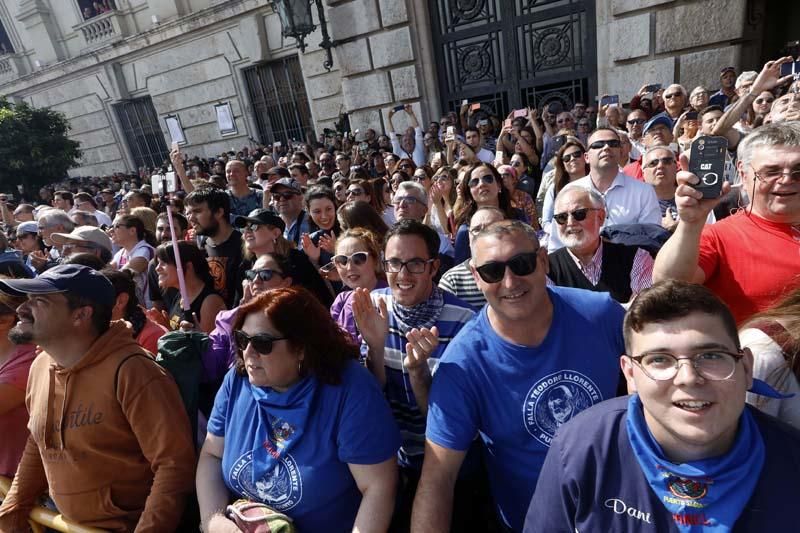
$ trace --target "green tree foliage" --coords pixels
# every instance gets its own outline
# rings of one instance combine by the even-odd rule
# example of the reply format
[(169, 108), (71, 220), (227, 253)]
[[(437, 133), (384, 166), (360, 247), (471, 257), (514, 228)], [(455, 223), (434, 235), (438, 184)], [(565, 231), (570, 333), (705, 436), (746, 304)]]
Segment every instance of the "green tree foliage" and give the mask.
[(17, 185), (24, 184), (26, 191), (36, 191), (43, 186), (65, 178), (67, 169), (74, 167), (81, 156), (78, 142), (69, 139), (66, 134), (70, 128), (66, 117), (61, 113), (44, 108), (34, 108), (25, 103), (13, 104), (4, 99), (0, 99), (0, 191), (15, 192)]

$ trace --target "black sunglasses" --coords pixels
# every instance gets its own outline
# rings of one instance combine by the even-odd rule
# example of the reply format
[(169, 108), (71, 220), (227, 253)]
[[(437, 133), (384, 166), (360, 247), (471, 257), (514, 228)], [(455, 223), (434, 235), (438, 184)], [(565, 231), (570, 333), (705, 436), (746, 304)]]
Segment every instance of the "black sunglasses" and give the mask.
[(285, 275), (281, 272), (270, 269), (261, 269), (259, 270), (247, 270), (245, 273), (245, 278), (249, 281), (253, 281), (257, 278), (264, 282), (270, 281), (273, 277), (277, 275), (283, 278)]
[(286, 192), (280, 193), (276, 192), (271, 194), (273, 201), (277, 201), (281, 199), (286, 200), (290, 200), (299, 194), (291, 192)]
[(569, 154), (563, 154), (562, 157), (563, 162), (567, 163), (573, 160), (574, 159), (578, 159), (583, 156), (583, 151), (578, 150), (580, 151), (573, 152)]
[(596, 211), (599, 209), (593, 208), (581, 208), (570, 212), (564, 212), (553, 215), (553, 220), (555, 220), (559, 225), (563, 225), (567, 223), (570, 214), (576, 221), (582, 221), (586, 219), (589, 211)]
[(615, 139), (611, 139), (609, 140), (599, 140), (594, 142), (589, 145), (589, 149), (599, 150), (608, 145), (611, 148), (619, 148), (621, 144), (619, 140)]
[(628, 124), (631, 125), (641, 125), (645, 123), (646, 121), (647, 120), (643, 119), (639, 118), (641, 119), (632, 119), (627, 121)]
[(505, 277), (506, 267), (510, 269), (512, 273), (518, 276), (526, 276), (535, 272), (538, 251), (521, 253), (504, 262), (494, 261), (489, 262), (476, 268), (477, 272), (483, 281), (487, 283), (498, 283)]
[(646, 166), (648, 168), (655, 168), (658, 166), (659, 162), (664, 165), (673, 165), (676, 161), (674, 157), (664, 157), (662, 158), (655, 158), (649, 162)]
[(476, 186), (481, 182), (485, 184), (492, 184), (494, 181), (494, 176), (491, 174), (487, 174), (480, 177), (474, 177), (469, 180), (468, 185), (471, 189)]
[(246, 350), (248, 345), (252, 345), (253, 349), (261, 355), (266, 355), (270, 354), (273, 348), (273, 342), (281, 340), (285, 340), (285, 337), (275, 337), (265, 333), (258, 334), (251, 336), (248, 335), (241, 330), (234, 330), (234, 338), (237, 348), (242, 351)]

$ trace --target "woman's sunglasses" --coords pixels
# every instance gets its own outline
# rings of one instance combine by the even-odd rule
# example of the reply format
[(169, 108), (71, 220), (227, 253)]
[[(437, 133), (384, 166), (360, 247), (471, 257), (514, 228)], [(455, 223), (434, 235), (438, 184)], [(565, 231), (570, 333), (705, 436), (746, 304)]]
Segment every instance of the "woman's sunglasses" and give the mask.
[(526, 276), (535, 273), (538, 250), (533, 252), (521, 253), (504, 262), (498, 261), (492, 261), (478, 267), (476, 267), (476, 271), (484, 282), (489, 283), (498, 283), (504, 279), (507, 266), (516, 276)]
[(241, 330), (234, 330), (234, 338), (237, 348), (242, 351), (245, 351), (248, 345), (252, 345), (253, 349), (261, 355), (266, 355), (270, 354), (273, 348), (273, 342), (281, 340), (285, 340), (287, 337), (275, 337), (265, 333), (262, 333), (251, 336), (248, 335)]
[(247, 270), (245, 273), (245, 278), (249, 281), (253, 281), (257, 278), (264, 282), (268, 282), (275, 276), (285, 277), (283, 273), (281, 272), (270, 269), (262, 269), (258, 270)]
[(582, 157), (584, 152), (580, 151), (576, 151), (569, 154), (563, 154), (562, 157), (563, 162), (568, 163), (574, 159), (578, 159)]
[(475, 187), (481, 182), (488, 185), (494, 183), (494, 176), (491, 174), (487, 174), (485, 175), (471, 178), (468, 182), (468, 186), (471, 188)]

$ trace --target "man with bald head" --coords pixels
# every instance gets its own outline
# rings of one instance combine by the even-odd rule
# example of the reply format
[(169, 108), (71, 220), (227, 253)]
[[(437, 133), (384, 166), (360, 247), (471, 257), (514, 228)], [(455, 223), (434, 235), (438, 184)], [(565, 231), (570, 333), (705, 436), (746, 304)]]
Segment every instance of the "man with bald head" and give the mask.
[(614, 299), (621, 303), (626, 303), (639, 292), (652, 284), (653, 259), (648, 252), (640, 248), (605, 242), (601, 239), (600, 234), (606, 215), (603, 198), (595, 191), (578, 187), (563, 189), (555, 200), (554, 222), (561, 241), (565, 246), (549, 255), (549, 278), (557, 285), (601, 292), (609, 292)]

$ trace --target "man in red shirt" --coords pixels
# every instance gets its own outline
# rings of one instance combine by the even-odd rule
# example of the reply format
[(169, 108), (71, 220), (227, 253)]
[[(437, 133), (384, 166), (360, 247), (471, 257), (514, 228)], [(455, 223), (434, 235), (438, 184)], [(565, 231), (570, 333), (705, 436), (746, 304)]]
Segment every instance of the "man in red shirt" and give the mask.
[[(800, 121), (762, 125), (739, 143), (737, 169), (751, 202), (747, 208), (711, 226), (705, 226), (706, 217), (720, 199), (702, 199), (702, 193), (690, 186), (699, 182), (699, 177), (687, 172), (678, 172), (676, 198), (679, 222), (674, 234), (660, 251), (656, 260), (653, 275), (654, 282), (669, 278), (704, 284), (716, 293), (731, 309), (738, 324), (767, 307), (800, 283), (800, 153)], [(723, 186), (723, 196), (731, 189), (727, 181)], [(776, 75), (780, 65), (775, 61)]]

